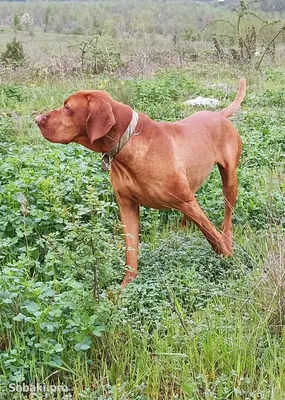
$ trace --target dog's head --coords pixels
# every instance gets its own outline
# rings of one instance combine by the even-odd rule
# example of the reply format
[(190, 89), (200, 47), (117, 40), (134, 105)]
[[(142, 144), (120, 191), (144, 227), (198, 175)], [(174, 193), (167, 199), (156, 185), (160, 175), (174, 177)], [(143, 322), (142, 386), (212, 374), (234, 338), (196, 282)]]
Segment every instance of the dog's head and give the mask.
[(102, 138), (107, 135), (114, 126), (118, 123), (118, 128), (124, 129), (128, 124), (131, 117), (131, 108), (113, 100), (106, 92), (100, 91), (79, 91), (69, 97), (65, 101), (63, 106), (53, 111), (40, 115), (36, 116), (36, 122), (45, 138), (51, 142), (66, 144), (72, 142), (76, 142), (81, 144), (96, 151), (102, 151), (98, 149), (95, 143), (98, 139)]

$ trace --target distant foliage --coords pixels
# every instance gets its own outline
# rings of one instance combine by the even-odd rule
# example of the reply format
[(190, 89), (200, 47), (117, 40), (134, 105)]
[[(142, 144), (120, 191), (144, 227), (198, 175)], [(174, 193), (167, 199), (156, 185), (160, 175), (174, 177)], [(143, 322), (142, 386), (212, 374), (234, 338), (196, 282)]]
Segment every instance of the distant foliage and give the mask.
[(26, 27), (30, 27), (34, 25), (34, 21), (32, 17), (27, 13), (26, 13), (21, 17), (21, 21), (20, 19), (22, 25)]
[(44, 15), (44, 25), (47, 26), (48, 26), (48, 25), (50, 21), (52, 10), (51, 6), (49, 4), (45, 10)]
[[(1, 23), (4, 29), (9, 29), (9, 21), (15, 31), (23, 30), (32, 34), (41, 31), (51, 34), (63, 34), (63, 42), (68, 41), (68, 46), (60, 44), (60, 50), (57, 42), (52, 37), (47, 46), (41, 46), (30, 56), (30, 70), (37, 76), (67, 75), (85, 72), (95, 74), (115, 72), (127, 78), (134, 75), (146, 77), (158, 68), (186, 67), (198, 62), (215, 63), (218, 57), (222, 62), (255, 66), (266, 63), (271, 65), (284, 63), (284, 53), (282, 49), (285, 32), (281, 31), (283, 0), (264, 0), (260, 1), (244, 0), (204, 0), (198, 1), (194, 0), (134, 1), (129, 0), (119, 1), (103, 1), (69, 2), (67, 7), (64, 1), (41, 2), (35, 7), (33, 2), (28, 1), (21, 4), (0, 2)], [(278, 12), (267, 15), (259, 9)]]
[(262, 2), (261, 0), (260, 6), (261, 10), (268, 12), (272, 12), (273, 11), (277, 12), (284, 11), (285, 9), (285, 4), (284, 0), (263, 0)]
[(116, 70), (123, 65), (120, 53), (117, 49), (115, 45), (107, 38), (97, 35), (89, 39), (82, 41), (80, 45), (81, 57), (81, 65), (83, 69), (94, 74), (99, 74), (103, 72), (111, 72)]
[[(279, 38), (285, 29), (284, 21), (276, 20), (269, 20), (261, 18), (261, 16), (253, 11), (250, 3), (245, 0), (240, 0), (240, 4), (238, 8), (234, 10), (235, 16), (235, 23), (230, 22), (226, 19), (216, 19), (205, 25), (202, 31), (209, 26), (215, 25), (215, 30), (213, 30), (213, 41), (217, 56), (220, 61), (227, 61), (233, 63), (250, 64), (255, 65), (258, 70), (265, 56), (269, 56), (271, 62), (275, 63), (276, 47), (276, 43)], [(219, 31), (218, 27), (221, 23), (224, 29)], [(224, 28), (227, 27), (230, 32), (225, 34)]]
[(16, 14), (15, 13), (13, 20), (13, 25), (15, 30), (18, 31), (22, 29), (20, 17)]
[(13, 42), (8, 43), (6, 47), (6, 51), (2, 53), (1, 58), (2, 62), (7, 65), (11, 65), (18, 66), (23, 64), (25, 60), (25, 56), (22, 44), (14, 37), (12, 41)]

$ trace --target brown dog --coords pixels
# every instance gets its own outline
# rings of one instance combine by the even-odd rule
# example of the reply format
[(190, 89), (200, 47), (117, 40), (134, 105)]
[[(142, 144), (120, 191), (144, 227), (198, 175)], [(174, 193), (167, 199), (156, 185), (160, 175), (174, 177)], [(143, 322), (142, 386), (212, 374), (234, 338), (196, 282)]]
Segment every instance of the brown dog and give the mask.
[[(185, 218), (193, 221), (200, 229), (217, 254), (230, 255), (232, 251), (232, 216), (237, 194), (237, 183), (236, 170), (241, 152), (241, 140), (237, 131), (227, 119), (235, 113), (244, 99), (246, 88), (245, 80), (241, 79), (238, 95), (231, 105), (219, 112), (202, 111), (174, 123), (153, 121), (146, 115), (141, 113), (137, 114), (128, 106), (114, 100), (104, 91), (80, 91), (70, 96), (61, 108), (36, 117), (36, 121), (44, 137), (51, 142), (64, 143), (77, 142), (96, 152), (105, 153), (103, 160), (105, 168), (111, 162), (111, 181), (119, 204), (126, 246), (126, 265), (130, 267), (122, 283), (123, 287), (137, 276), (137, 268), (139, 225), (139, 205), (165, 210), (173, 208), (182, 212)], [(224, 220), (221, 233), (216, 229), (201, 209), (195, 197), (195, 193), (213, 168), (214, 164), (218, 165), (222, 179), (225, 208)]]

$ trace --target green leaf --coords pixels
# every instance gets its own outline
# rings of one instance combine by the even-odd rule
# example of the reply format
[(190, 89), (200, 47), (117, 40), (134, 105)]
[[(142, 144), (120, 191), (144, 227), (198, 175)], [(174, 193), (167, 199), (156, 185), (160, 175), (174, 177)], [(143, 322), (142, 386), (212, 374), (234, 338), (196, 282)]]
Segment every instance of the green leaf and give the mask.
[(47, 297), (51, 297), (55, 296), (56, 292), (52, 289), (51, 288), (47, 288), (40, 296), (39, 294), (39, 299), (43, 299)]
[(58, 352), (62, 352), (63, 350), (63, 348), (61, 344), (57, 343), (55, 346), (55, 351)]
[(77, 343), (74, 347), (76, 351), (84, 350), (88, 350), (91, 346), (92, 341), (91, 340), (89, 336), (86, 336), (81, 343)]
[(44, 322), (40, 324), (40, 328), (44, 330), (47, 330), (49, 332), (54, 332), (54, 330), (58, 327), (57, 323), (49, 322)]
[(9, 298), (5, 299), (3, 301), (4, 304), (11, 304), (12, 302), (13, 301)]
[(103, 331), (104, 332), (106, 330), (105, 326), (101, 325), (99, 325), (94, 328), (92, 332), (95, 336), (100, 337)]
[(20, 313), (15, 317), (12, 319), (16, 321), (21, 321), (25, 319), (26, 317), (24, 314)]
[(37, 303), (33, 302), (29, 302), (27, 303), (22, 307), (25, 308), (29, 313), (33, 314), (39, 310), (39, 307)]
[(79, 343), (74, 346), (74, 347), (76, 351), (84, 350), (88, 350), (90, 347), (90, 345), (82, 343)]

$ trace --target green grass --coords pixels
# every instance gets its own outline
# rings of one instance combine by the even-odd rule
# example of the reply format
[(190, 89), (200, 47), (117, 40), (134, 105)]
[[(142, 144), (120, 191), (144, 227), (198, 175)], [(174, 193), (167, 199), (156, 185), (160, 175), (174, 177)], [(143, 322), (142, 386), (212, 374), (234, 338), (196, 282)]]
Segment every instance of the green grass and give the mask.
[[(140, 275), (119, 295), (119, 283), (124, 273), (124, 247), (117, 206), (108, 176), (100, 170), (100, 156), (77, 145), (52, 145), (42, 139), (34, 121), (34, 114), (60, 106), (69, 94), (80, 89), (103, 89), (122, 101), (158, 120), (175, 120), (196, 111), (183, 105), (184, 100), (198, 95), (218, 97), (226, 106), (234, 97), (239, 83), (236, 71), (221, 68), (211, 71), (205, 66), (190, 69), (160, 72), (147, 79), (133, 79), (122, 81), (114, 77), (98, 77), (94, 79), (69, 77), (60, 81), (32, 80), (26, 79), (0, 84), (0, 166), (1, 170), (0, 183), (0, 376), (0, 399), (16, 398), (7, 391), (9, 383), (26, 383), (65, 384), (74, 391), (74, 398), (130, 400), (159, 399), (242, 399), (283, 400), (285, 391), (283, 314), (275, 295), (275, 284), (282, 286), (284, 259), (282, 249), (284, 241), (284, 100), (285, 74), (283, 69), (268, 69), (258, 76), (249, 71), (244, 71), (249, 84), (247, 97), (242, 109), (233, 120), (242, 135), (243, 153), (239, 171), (239, 195), (234, 218), (235, 251), (232, 258), (224, 259), (214, 254), (199, 231), (192, 227), (186, 230), (179, 228), (180, 214), (141, 209)], [(223, 202), (219, 172), (214, 171), (197, 194), (198, 200), (213, 222), (220, 226), (223, 215)], [(280, 282), (268, 281), (266, 272), (273, 264), (280, 268)], [(228, 83), (232, 88), (228, 96), (219, 89), (210, 87), (211, 83)]]

